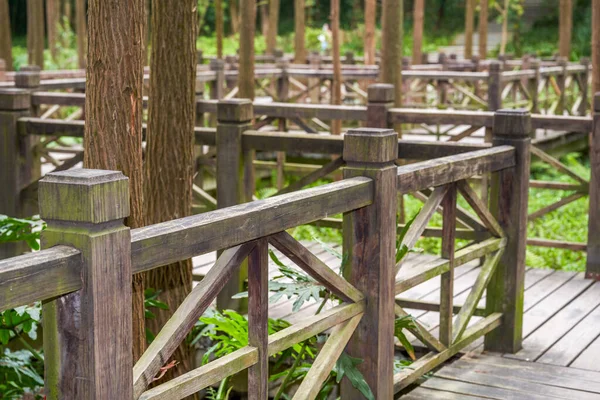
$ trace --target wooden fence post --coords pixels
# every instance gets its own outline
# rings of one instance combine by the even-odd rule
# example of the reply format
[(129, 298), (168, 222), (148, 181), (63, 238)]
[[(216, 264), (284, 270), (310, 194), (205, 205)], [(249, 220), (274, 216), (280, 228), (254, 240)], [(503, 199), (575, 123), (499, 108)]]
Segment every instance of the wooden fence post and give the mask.
[(282, 102), (287, 102), (289, 95), (289, 76), (287, 70), (289, 67), (289, 62), (286, 58), (282, 58), (277, 60), (277, 68), (279, 68), (283, 71), (277, 80), (277, 91), (276, 93), (277, 97), (277, 101)]
[[(23, 176), (28, 166), (23, 156), (26, 148), (23, 138), (19, 136), (17, 129), (17, 122), (19, 118), (29, 116), (31, 108), (31, 95), (28, 90), (7, 88), (0, 90), (0, 144), (0, 187), (2, 191), (0, 198), (0, 214), (16, 217), (25, 217), (26, 213), (23, 207), (23, 202), (21, 196), (21, 189), (26, 182)], [(28, 247), (25, 242), (0, 243), (0, 259), (17, 256), (27, 251)]]
[(0, 59), (0, 82), (4, 82), (6, 79), (6, 63), (4, 59)]
[[(319, 82), (321, 82), (320, 78), (308, 78), (308, 87), (311, 88), (309, 92), (310, 99), (312, 104), (320, 104), (321, 95), (320, 90), (321, 90)], [(312, 52), (309, 56), (308, 60), (311, 67), (311, 71), (319, 70), (321, 67), (321, 56), (317, 53)]]
[[(374, 199), (372, 205), (344, 214), (343, 227), (344, 257), (348, 261), (344, 272), (345, 278), (365, 295), (366, 307), (362, 319), (348, 345), (347, 350), (351, 356), (360, 358), (364, 361), (358, 366), (377, 399), (393, 399), (394, 315), (394, 282), (396, 223), (396, 167), (393, 161), (397, 158), (398, 144), (397, 133), (390, 129), (377, 129), (364, 128), (348, 130), (344, 138), (343, 157), (348, 166), (344, 169), (344, 178), (366, 176), (374, 180)], [(363, 399), (364, 397), (345, 379), (342, 384), (341, 395), (343, 399)]]
[(394, 106), (395, 96), (394, 86), (392, 84), (380, 83), (369, 85), (367, 91), (368, 95), (367, 106), (367, 119), (366, 126), (373, 128), (389, 128), (392, 126), (388, 122), (388, 110)]
[(41, 217), (47, 222), (48, 227), (42, 234), (42, 247), (47, 248), (57, 245), (73, 246), (81, 252), (81, 290), (43, 304), (43, 335), (45, 363), (45, 385), (47, 399), (88, 399), (92, 400), (111, 399), (131, 399), (133, 395), (133, 384), (131, 283), (132, 279), (130, 230), (122, 223), (129, 214), (129, 192), (128, 179), (120, 172), (100, 170), (79, 169), (48, 174), (40, 183), (39, 188)]
[(347, 51), (345, 54), (344, 64), (347, 65), (352, 65), (356, 64), (356, 62), (354, 52), (350, 51)]
[(211, 71), (215, 71), (215, 80), (210, 82), (210, 98), (216, 100), (222, 99), (224, 95), (225, 79), (225, 74), (224, 72), (225, 68), (225, 64), (224, 60), (220, 59), (211, 59), (209, 67)]
[(501, 100), (502, 92), (501, 76), (502, 70), (502, 63), (497, 61), (491, 61), (489, 65), (488, 76), (488, 111), (495, 111), (501, 108), (502, 98)]
[(600, 91), (594, 95), (593, 104), (593, 126), (590, 141), (590, 153), (591, 177), (589, 187), (589, 212), (587, 253), (586, 278), (600, 280)]
[(558, 65), (562, 69), (557, 78), (557, 85), (560, 91), (559, 100), (556, 112), (557, 115), (562, 115), (566, 109), (566, 88), (567, 68), (568, 62), (565, 57), (558, 57), (557, 61)]
[(530, 114), (522, 109), (505, 109), (495, 112), (493, 124), (493, 146), (507, 145), (514, 146), (516, 166), (502, 170), (493, 175), (490, 200), (490, 210), (506, 234), (507, 245), (487, 288), (486, 310), (488, 314), (499, 312), (503, 313), (503, 324), (485, 337), (485, 349), (491, 351), (515, 353), (521, 349), (522, 341), (525, 263), (528, 191), (530, 168), (530, 152), (532, 128)]
[[(447, 80), (438, 80), (438, 104), (442, 105), (446, 104), (447, 100)], [(438, 63), (441, 64), (442, 70), (449, 70), (449, 61), (448, 57), (444, 52), (440, 52), (438, 56)]]
[[(243, 203), (247, 201), (245, 188), (244, 157), (242, 146), (242, 133), (252, 128), (251, 121), (253, 117), (253, 106), (251, 101), (247, 99), (232, 99), (219, 101), (217, 108), (217, 116), (218, 122), (217, 126), (216, 143), (217, 154), (216, 158), (217, 208), (224, 208)], [(233, 272), (229, 281), (217, 297), (217, 308), (222, 309), (232, 309), (240, 311), (244, 309), (246, 302), (230, 298), (243, 290), (244, 282), (247, 276), (247, 263), (244, 263), (237, 271)]]
[(534, 77), (528, 80), (529, 83), (528, 88), (531, 100), (531, 113), (539, 113), (539, 101), (538, 90), (541, 79), (540, 64), (540, 60), (536, 58), (532, 58), (530, 61), (530, 69), (534, 69)]
[(590, 59), (584, 56), (580, 61), (581, 65), (584, 67), (584, 71), (580, 75), (580, 80), (581, 84), (580, 88), (581, 92), (581, 101), (578, 108), (578, 114), (581, 116), (585, 116), (587, 113), (587, 109), (589, 101), (588, 94), (589, 88), (590, 64)]

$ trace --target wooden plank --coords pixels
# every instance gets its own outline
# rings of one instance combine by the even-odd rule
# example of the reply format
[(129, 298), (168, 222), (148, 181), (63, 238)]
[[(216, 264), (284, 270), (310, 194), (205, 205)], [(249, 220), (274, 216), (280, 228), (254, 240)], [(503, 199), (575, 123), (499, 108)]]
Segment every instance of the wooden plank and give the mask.
[(403, 395), (402, 398), (404, 400), (467, 400), (485, 400), (490, 398), (467, 395), (468, 394), (459, 394), (451, 393), (444, 391), (440, 391), (421, 387), (417, 387), (417, 388), (407, 394)]
[(323, 383), (328, 377), (332, 369), (343, 351), (351, 336), (354, 332), (363, 314), (359, 314), (351, 319), (335, 327), (314, 361), (311, 367), (296, 392), (293, 398), (295, 400), (314, 400), (319, 393)]
[[(593, 100), (593, 126), (590, 137), (590, 149), (589, 153), (591, 170), (589, 197), (589, 203), (590, 205), (588, 223), (588, 252), (586, 264), (586, 276), (593, 279), (600, 280), (600, 96), (596, 94)], [(595, 77), (598, 74), (594, 73)]]
[(579, 243), (563, 241), (558, 240), (554, 240), (535, 238), (528, 238), (527, 241), (527, 245), (530, 246), (557, 248), (565, 249), (573, 251), (587, 251), (588, 247), (587, 243)]
[(326, 176), (335, 171), (339, 168), (344, 165), (344, 161), (342, 157), (338, 157), (317, 170), (312, 172), (293, 183), (282, 189), (277, 192), (277, 195), (288, 193), (301, 189), (305, 186), (314, 182)]
[(532, 221), (558, 209), (563, 206), (575, 201), (585, 196), (585, 193), (575, 193), (563, 198), (556, 202), (542, 208), (528, 215), (528, 221)]
[(556, 168), (570, 177), (582, 184), (587, 185), (588, 181), (581, 177), (575, 172), (573, 170), (566, 166), (557, 159), (553, 157), (536, 147), (532, 145), (531, 152), (532, 156), (535, 156), (539, 158), (543, 161)]
[(133, 369), (134, 379), (134, 398), (139, 398), (152, 381), (163, 365), (185, 338), (198, 319), (208, 307), (228, 281), (234, 270), (238, 268), (240, 264), (254, 247), (256, 243), (250, 242), (224, 251), (204, 278), (189, 294), (167, 322), (135, 365)]
[(482, 150), (420, 162), (399, 167), (397, 173), (397, 180), (398, 190), (403, 193), (408, 193), (466, 179), (473, 176), (508, 168), (514, 166), (514, 149), (508, 146), (499, 146), (493, 148)]
[(497, 237), (504, 237), (505, 235), (503, 230), (498, 223), (495, 217), (491, 214), (486, 205), (479, 197), (467, 182), (463, 180), (458, 182), (458, 188), (460, 192), (487, 228)]
[(256, 242), (256, 246), (250, 253), (248, 260), (248, 344), (253, 347), (257, 348), (258, 352), (257, 363), (251, 366), (248, 371), (248, 395), (250, 400), (263, 400), (268, 398), (269, 367), (268, 360), (268, 292), (268, 243), (266, 239), (261, 239)]
[(452, 322), (453, 318), (454, 278), (454, 268), (455, 240), (454, 233), (456, 225), (456, 208), (457, 192), (456, 183), (450, 184), (448, 190), (442, 202), (443, 212), (443, 225), (441, 257), (448, 260), (449, 264), (448, 270), (441, 275), (440, 288), (440, 342), (447, 347), (453, 342)]
[(598, 363), (598, 354), (600, 354), (600, 336), (592, 343), (572, 362), (570, 366), (574, 368), (580, 368), (580, 369), (596, 371), (600, 372), (600, 367)]
[[(427, 328), (421, 324), (418, 320), (414, 319), (413, 322), (416, 328), (417, 329), (409, 328), (407, 329), (418, 339), (431, 350), (439, 352), (444, 351), (447, 347), (431, 334)], [(410, 315), (405, 311), (397, 304), (395, 304), (395, 314), (400, 317), (407, 317)]]
[(368, 178), (357, 177), (305, 190), (217, 210), (212, 212), (183, 218), (132, 230), (132, 261), (135, 274), (140, 272), (205, 253), (225, 248), (266, 236), (331, 215), (366, 206), (372, 202), (373, 191), (372, 180)]

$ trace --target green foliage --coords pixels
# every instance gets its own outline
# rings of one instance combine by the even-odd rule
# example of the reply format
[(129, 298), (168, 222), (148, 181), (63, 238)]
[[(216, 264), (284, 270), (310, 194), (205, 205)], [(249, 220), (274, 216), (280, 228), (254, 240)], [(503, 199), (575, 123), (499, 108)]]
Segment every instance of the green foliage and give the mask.
[(340, 355), (335, 367), (336, 383), (340, 383), (344, 376), (351, 382), (352, 386), (361, 392), (365, 398), (375, 400), (374, 396), (362, 373), (355, 367), (364, 361), (363, 360), (349, 356), (345, 352)]
[[(145, 299), (144, 303), (145, 311), (145, 319), (155, 319), (156, 315), (152, 311), (151, 309), (157, 309), (168, 310), (169, 308), (167, 304), (163, 302), (158, 299), (161, 292), (156, 290), (152, 288), (146, 288), (144, 291), (144, 295)], [(155, 338), (155, 334), (147, 328), (145, 329), (147, 343), (151, 343)]]
[(39, 393), (44, 384), (43, 373), (43, 362), (33, 357), (32, 353), (26, 350), (12, 351), (7, 348), (0, 354), (0, 398), (5, 399), (20, 399), (26, 394), (33, 394), (37, 400), (43, 398)]
[(46, 225), (37, 215), (30, 218), (15, 218), (0, 214), (0, 243), (24, 241), (34, 250), (39, 250), (40, 246), (39, 241), (41, 231), (45, 229)]
[(416, 359), (414, 348), (411, 343), (406, 336), (405, 330), (412, 329), (416, 330), (416, 327), (414, 317), (407, 315), (402, 317), (398, 317), (395, 321), (395, 325), (394, 333), (395, 337), (399, 340), (409, 355), (412, 360)]

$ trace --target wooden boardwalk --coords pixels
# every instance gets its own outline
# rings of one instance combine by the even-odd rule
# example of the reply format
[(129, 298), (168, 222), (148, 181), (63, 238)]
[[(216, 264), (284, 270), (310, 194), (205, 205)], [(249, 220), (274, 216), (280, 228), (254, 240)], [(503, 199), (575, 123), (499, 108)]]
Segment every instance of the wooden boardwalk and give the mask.
[[(477, 399), (481, 398), (498, 399), (539, 399), (543, 398), (600, 399), (600, 282), (585, 280), (582, 273), (528, 268), (525, 276), (524, 323), (524, 338), (523, 349), (516, 354), (492, 355), (482, 354), (483, 349), (482, 340), (477, 341), (467, 348), (462, 359), (440, 369), (418, 389), (405, 398), (412, 399)], [(479, 272), (479, 265), (475, 262), (455, 268), (454, 303), (459, 306), (464, 302)], [(304, 304), (299, 312), (292, 312), (292, 300), (283, 300), (269, 306), (269, 318), (281, 318), (293, 323), (315, 313), (319, 305), (313, 301)], [(435, 303), (439, 302), (440, 284), (439, 276), (402, 293), (401, 298), (407, 300), (418, 300)], [(317, 242), (304, 243), (313, 253), (335, 270), (339, 270), (341, 260)], [(437, 335), (439, 312), (405, 309)], [(400, 272), (401, 275), (436, 257), (422, 254), (410, 254)], [(203, 275), (211, 267), (216, 255), (212, 253), (194, 259), (194, 274)], [(509, 378), (511, 373), (522, 370), (528, 372), (515, 383)], [(547, 388), (552, 392), (540, 392), (536, 388), (552, 381), (553, 373), (556, 377), (556, 382)], [(276, 264), (270, 260), (270, 277), (279, 275)], [(287, 265), (293, 266), (292, 262), (276, 251), (280, 260)], [(468, 393), (472, 396), (443, 394), (439, 391), (458, 393)], [(482, 385), (490, 390), (484, 396), (477, 387)], [(486, 383), (490, 375), (494, 375), (494, 385)], [(574, 395), (574, 390), (585, 389), (582, 395)], [(480, 319), (474, 316), (472, 324)], [(482, 298), (481, 307), (485, 304)], [(419, 345), (415, 338), (414, 344)]]

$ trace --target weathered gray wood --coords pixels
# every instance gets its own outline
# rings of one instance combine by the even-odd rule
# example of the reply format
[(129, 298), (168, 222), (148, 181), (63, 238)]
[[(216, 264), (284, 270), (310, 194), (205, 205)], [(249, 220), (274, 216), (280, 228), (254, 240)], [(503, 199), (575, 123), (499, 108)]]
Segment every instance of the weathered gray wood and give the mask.
[(489, 211), (486, 205), (476, 194), (467, 181), (463, 180), (458, 182), (458, 189), (465, 199), (488, 229), (497, 237), (503, 237), (505, 236), (503, 231), (496, 220)]
[(441, 343), (448, 347), (453, 343), (453, 333), (452, 329), (453, 313), (454, 283), (454, 274), (455, 238), (454, 234), (456, 225), (456, 210), (457, 192), (456, 183), (449, 183), (447, 192), (442, 202), (443, 212), (442, 241), (441, 258), (448, 260), (448, 270), (441, 275), (440, 292), (440, 332), (439, 337)]
[(488, 286), (486, 306), (488, 312), (503, 312), (503, 325), (485, 337), (485, 345), (488, 350), (514, 353), (521, 349), (523, 330), (523, 311), (527, 211), (528, 197), (528, 184), (530, 168), (530, 135), (532, 131), (530, 115), (523, 110), (500, 110), (495, 114), (493, 131), (494, 135), (493, 143), (495, 146), (510, 145), (515, 149), (515, 167), (501, 170), (493, 176), (490, 198), (490, 210), (506, 234), (507, 244), (505, 251)]
[(367, 117), (366, 126), (373, 128), (390, 128), (390, 124), (388, 122), (388, 112), (394, 104), (395, 98), (393, 85), (385, 83), (380, 83), (378, 84), (373, 84), (368, 87), (367, 112)]
[[(394, 162), (397, 156), (397, 135), (393, 130), (365, 129), (350, 130), (345, 136), (343, 157), (347, 164), (343, 177), (369, 176), (374, 182), (374, 197), (372, 205), (344, 214), (343, 230), (344, 238), (344, 253), (349, 261), (344, 272), (346, 279), (364, 294), (366, 302), (365, 314), (348, 345), (349, 355), (363, 359), (359, 367), (376, 398), (393, 398), (393, 373), (392, 368), (394, 337), (394, 293), (393, 280), (396, 222), (396, 168)], [(341, 396), (346, 399), (360, 399), (364, 397), (346, 380), (342, 382)]]
[[(446, 350), (446, 346), (443, 344), (434, 336), (416, 319), (414, 319), (413, 322), (416, 328), (408, 328), (409, 331), (418, 339), (431, 350), (439, 352)], [(409, 314), (401, 308), (401, 307), (396, 300), (396, 304), (394, 306), (395, 314), (399, 317), (409, 317)]]
[(530, 246), (546, 247), (564, 249), (575, 251), (587, 251), (588, 245), (587, 243), (580, 243), (564, 241), (535, 238), (527, 238), (527, 245)]
[(42, 247), (47, 248), (60, 244), (72, 246), (78, 249), (82, 254), (81, 290), (43, 304), (43, 314), (46, 397), (50, 399), (81, 398), (90, 399), (131, 399), (133, 390), (132, 374), (131, 285), (131, 247), (130, 230), (122, 223), (129, 214), (129, 200), (128, 179), (119, 172), (81, 169), (49, 174), (40, 183), (40, 214), (49, 226), (42, 234)]
[(237, 268), (255, 246), (254, 241), (245, 244), (234, 247), (223, 252), (203, 279), (189, 294), (167, 322), (133, 368), (134, 390), (134, 398), (138, 398), (150, 384), (161, 368), (169, 359), (173, 353), (185, 338), (198, 319), (208, 307), (226, 284)]
[(586, 266), (586, 277), (591, 279), (600, 280), (600, 93), (595, 93), (593, 103), (593, 128), (590, 139), (590, 150), (589, 155), (590, 159), (591, 173), (589, 192), (589, 202), (590, 206), (589, 210), (588, 231), (587, 259)]
[(515, 152), (511, 147), (500, 145), (489, 149), (474, 151), (453, 156), (439, 158), (407, 165), (398, 168), (397, 175), (398, 190), (403, 193), (408, 193), (466, 179), (483, 173), (496, 171), (512, 167), (515, 162)]
[(266, 236), (334, 214), (345, 212), (371, 204), (373, 200), (373, 184), (372, 179), (357, 177), (305, 190), (217, 210), (212, 212), (183, 218), (132, 230), (132, 259), (134, 272), (137, 273), (219, 249), (230, 247)]
[(250, 346), (257, 348), (258, 352), (258, 356), (257, 363), (250, 367), (248, 373), (248, 395), (250, 400), (268, 400), (268, 394), (269, 368), (268, 361), (268, 292), (268, 243), (266, 239), (261, 239), (256, 242), (256, 246), (251, 252), (248, 259), (248, 342)]
[(495, 111), (501, 108), (502, 81), (501, 80), (502, 68), (502, 64), (496, 61), (492, 61), (488, 68), (489, 73), (488, 78), (488, 111)]

